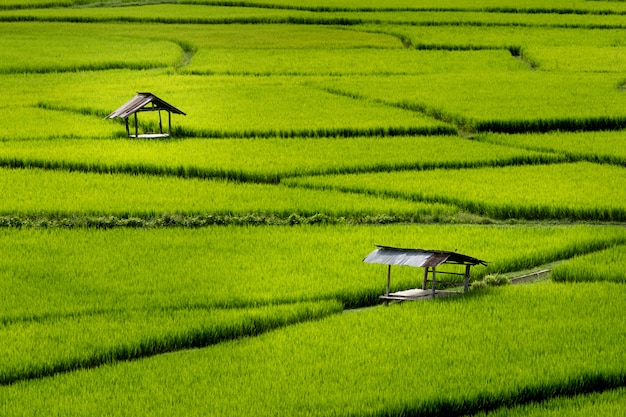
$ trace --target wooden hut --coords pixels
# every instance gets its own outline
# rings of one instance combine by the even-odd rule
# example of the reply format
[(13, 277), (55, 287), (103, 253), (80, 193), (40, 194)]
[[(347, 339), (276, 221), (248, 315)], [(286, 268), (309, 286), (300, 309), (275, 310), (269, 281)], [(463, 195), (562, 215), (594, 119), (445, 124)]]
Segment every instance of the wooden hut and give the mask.
[[(463, 286), (463, 292), (467, 292), (469, 287), (469, 279), (471, 267), (479, 264), (486, 265), (487, 262), (460, 253), (447, 251), (401, 248), (377, 245), (377, 248), (366, 257), (362, 262), (387, 265), (387, 276), (386, 293), (379, 297), (387, 305), (389, 301), (403, 301), (412, 300), (440, 295), (458, 294), (460, 291), (448, 291), (436, 289), (437, 284), (449, 284), (452, 282), (438, 279), (439, 275), (455, 275), (463, 277), (463, 283), (456, 281), (451, 284), (458, 286)], [(391, 265), (400, 265), (424, 268), (422, 287), (413, 289), (390, 293)], [(466, 267), (464, 273), (436, 270), (439, 266), (445, 264), (461, 265)], [(429, 282), (431, 286), (430, 290), (427, 289)]]
[[(125, 120), (126, 129), (127, 133), (130, 138), (166, 138), (171, 136), (171, 113), (185, 115), (185, 113), (149, 92), (139, 92), (129, 101), (104, 118), (106, 119), (121, 118)], [(158, 132), (145, 132), (139, 135), (139, 129), (137, 112), (158, 112)], [(162, 111), (167, 112), (167, 133), (163, 131)], [(134, 134), (130, 132), (129, 119), (130, 116), (134, 116)]]

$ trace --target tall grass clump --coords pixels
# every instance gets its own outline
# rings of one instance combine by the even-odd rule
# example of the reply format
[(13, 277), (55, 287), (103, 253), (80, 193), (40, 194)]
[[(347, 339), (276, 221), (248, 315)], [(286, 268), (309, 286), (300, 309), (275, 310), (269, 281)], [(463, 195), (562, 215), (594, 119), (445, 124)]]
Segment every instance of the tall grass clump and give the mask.
[[(626, 378), (626, 355), (622, 343), (626, 325), (621, 317), (626, 297), (626, 286), (596, 283), (573, 286), (550, 284), (539, 286), (511, 286), (470, 296), (433, 302), (411, 303), (389, 308), (381, 307), (352, 314), (335, 315), (321, 321), (293, 326), (252, 339), (90, 370), (5, 387), (0, 394), (6, 413), (49, 413), (83, 415), (102, 413), (114, 415), (248, 415), (267, 416), (280, 414), (299, 415), (359, 414), (382, 415), (462, 415), (509, 405), (621, 386)], [(414, 331), (416, 326), (427, 327), (427, 331)]]

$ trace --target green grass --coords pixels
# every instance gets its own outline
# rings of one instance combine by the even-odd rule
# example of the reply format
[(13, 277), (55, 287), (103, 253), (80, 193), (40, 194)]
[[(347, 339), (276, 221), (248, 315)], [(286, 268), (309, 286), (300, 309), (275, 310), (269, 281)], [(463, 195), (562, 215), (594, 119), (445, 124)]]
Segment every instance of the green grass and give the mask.
[(361, 77), (357, 76), (324, 80), (317, 83), (320, 88), (351, 96), (375, 100), (391, 105), (423, 112), (439, 119), (454, 123), (466, 129), (481, 131), (491, 131), (511, 133), (556, 130), (605, 130), (626, 127), (626, 114), (623, 109), (626, 102), (626, 95), (615, 86), (622, 80), (614, 74), (590, 73), (547, 73), (536, 71), (494, 72), (487, 77), (479, 77), (471, 73), (448, 73), (414, 76)]
[(480, 139), (490, 143), (495, 143), (527, 149), (564, 154), (575, 160), (585, 160), (626, 166), (626, 148), (623, 146), (626, 140), (626, 133), (623, 131), (579, 132), (566, 133), (561, 131), (547, 134), (497, 135), (491, 135), (481, 136)]
[[(297, 77), (259, 78), (225, 76), (207, 77), (169, 74), (159, 70), (140, 72), (124, 70), (85, 73), (6, 75), (7, 93), (20, 97), (14, 105), (38, 105), (45, 108), (101, 116), (108, 114), (132, 98), (135, 91), (150, 91), (185, 112), (187, 116), (172, 115), (173, 132), (178, 136), (225, 137), (290, 137), (303, 136), (307, 137), (385, 135), (448, 134), (456, 133), (456, 128), (419, 113), (387, 106), (379, 103), (338, 96), (309, 86)], [(155, 121), (142, 113), (140, 121)], [(120, 134), (124, 134), (124, 126), (117, 124)]]
[(436, 73), (444, 71), (460, 71), (475, 72), (495, 70), (526, 70), (525, 64), (512, 59), (508, 51), (420, 51), (404, 49), (362, 49), (332, 50), (318, 49), (314, 50), (292, 49), (202, 49), (195, 55), (191, 64), (182, 71), (197, 74), (290, 75), (358, 75), (369, 74), (374, 75)]
[[(416, 137), (359, 137), (338, 139), (334, 138), (312, 138), (223, 139), (219, 140), (189, 139), (172, 141), (91, 139), (8, 141), (0, 143), (0, 164), (15, 167), (34, 167), (89, 172), (147, 174), (188, 177), (219, 178), (241, 181), (278, 183), (281, 178), (294, 176), (386, 171), (416, 169), (455, 168), (474, 166), (499, 166), (512, 164), (539, 163), (563, 160), (560, 156), (517, 149), (507, 146), (489, 144), (448, 136), (420, 136)], [(36, 113), (65, 115), (70, 113), (42, 111)], [(33, 131), (22, 126), (22, 133)], [(83, 116), (84, 121), (96, 119)], [(50, 132), (49, 127), (41, 133)]]
[(454, 204), (468, 211), (501, 219), (511, 218), (616, 221), (626, 221), (626, 215), (623, 204), (626, 198), (623, 194), (624, 170), (620, 167), (580, 162), (579, 163), (513, 167), (495, 167), (454, 170), (438, 170), (423, 172), (404, 172), (298, 178), (288, 179), (284, 183), (320, 189), (335, 189), (398, 197), (416, 201)]
[(502, 408), (489, 413), (480, 412), (475, 416), (480, 417), (487, 417), (508, 416), (515, 417), (519, 416), (530, 417), (559, 417), (565, 415), (575, 417), (599, 416), (608, 417), (616, 416), (621, 414), (626, 406), (626, 388), (620, 388), (618, 389), (570, 397), (560, 397), (542, 402), (519, 406), (512, 408)]
[(30, 216), (41, 214), (70, 217), (74, 214), (95, 216), (106, 215), (147, 218), (165, 214), (194, 215), (277, 215), (285, 218), (291, 215), (310, 216), (320, 214), (333, 218), (359, 218), (384, 215), (408, 219), (429, 215), (450, 215), (457, 212), (456, 208), (443, 204), (431, 205), (387, 198), (354, 194), (289, 188), (281, 185), (251, 184), (199, 179), (182, 179), (168, 177), (136, 175), (79, 173), (63, 171), (47, 171), (39, 169), (1, 169), (0, 174), (0, 188), (3, 197), (0, 203), (0, 213), (6, 215), (19, 214)]
[(276, 328), (299, 322), (318, 319), (341, 311), (342, 307), (338, 302), (328, 302), (302, 303), (241, 309), (210, 309), (198, 308), (135, 310), (127, 308), (83, 314), (50, 316), (36, 320), (27, 320), (4, 323), (0, 329), (1, 340), (0, 351), (4, 359), (0, 365), (0, 386), (26, 379), (32, 379), (118, 361), (134, 359), (183, 349), (204, 347), (237, 338), (257, 335)]
[(621, 283), (626, 283), (626, 271), (623, 265), (626, 265), (626, 246), (618, 246), (606, 250), (590, 254), (572, 259), (560, 265), (553, 270), (551, 276), (554, 281), (561, 282), (577, 282), (600, 281), (607, 281)]
[[(588, 226), (520, 226), (512, 227), (445, 225), (341, 226), (301, 226), (294, 227), (215, 227), (199, 229), (165, 228), (145, 230), (119, 228), (110, 230), (80, 229), (0, 229), (0, 291), (7, 296), (0, 308), (0, 316), (4, 322), (113, 310), (146, 310), (199, 307), (205, 308), (254, 306), (259, 304), (336, 299), (348, 306), (372, 305), (384, 291), (386, 274), (385, 266), (363, 264), (362, 260), (377, 244), (457, 251), (489, 262), (489, 266), (472, 268), (472, 278), (477, 279), (489, 273), (517, 271), (626, 243), (626, 235), (622, 227)], [(392, 284), (394, 289), (412, 288), (421, 283), (423, 272), (417, 268), (394, 268)]]
[(145, 38), (139, 39), (107, 34), (103, 31), (99, 36), (87, 36), (80, 26), (65, 24), (12, 23), (0, 25), (0, 35), (3, 40), (3, 47), (0, 53), (0, 72), (13, 73), (72, 71), (95, 69), (127, 68), (142, 69), (173, 66), (178, 63), (183, 52), (175, 42)]
[(0, 390), (4, 413), (8, 415), (60, 414), (89, 415), (104, 413), (111, 415), (325, 415), (425, 415), (434, 414), (461, 415), (504, 405), (547, 399), (555, 395), (569, 395), (603, 387), (613, 387), (623, 383), (626, 374), (623, 344), (624, 322), (621, 318), (626, 292), (624, 286), (591, 284), (572, 286), (547, 284), (539, 286), (521, 286), (489, 291), (483, 295), (435, 302), (413, 303), (391, 308), (380, 307), (355, 314), (336, 315), (319, 322), (299, 325), (251, 339), (218, 345), (214, 347), (108, 366), (5, 387)]

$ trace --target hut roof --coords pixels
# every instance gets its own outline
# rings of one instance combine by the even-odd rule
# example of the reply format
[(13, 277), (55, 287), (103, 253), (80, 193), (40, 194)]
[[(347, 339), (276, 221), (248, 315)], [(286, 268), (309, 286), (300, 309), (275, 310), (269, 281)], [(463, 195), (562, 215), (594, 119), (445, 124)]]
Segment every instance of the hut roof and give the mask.
[(375, 245), (378, 247), (366, 257), (362, 262), (390, 265), (403, 265), (417, 267), (435, 267), (441, 264), (446, 263), (469, 265), (475, 265), (479, 264), (486, 265), (487, 262), (473, 257), (454, 252), (438, 250), (432, 250), (405, 248), (389, 247), (390, 246)]
[(116, 117), (119, 117), (124, 119), (133, 114), (139, 111), (143, 111), (142, 109), (147, 105), (152, 103), (152, 107), (144, 110), (165, 110), (172, 113), (186, 115), (185, 113), (149, 92), (138, 92), (132, 99), (106, 117), (105, 119), (112, 119)]

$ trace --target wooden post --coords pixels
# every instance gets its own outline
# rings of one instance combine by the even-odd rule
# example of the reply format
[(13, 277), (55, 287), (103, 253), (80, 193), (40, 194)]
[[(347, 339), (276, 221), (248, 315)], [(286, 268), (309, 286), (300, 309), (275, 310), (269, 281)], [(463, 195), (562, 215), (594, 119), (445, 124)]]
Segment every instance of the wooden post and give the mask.
[[(390, 293), (390, 284), (391, 268), (391, 264), (388, 265), (387, 274), (386, 292), (386, 296), (388, 297)], [(387, 299), (385, 299), (385, 306), (388, 306), (389, 300)]]
[(466, 269), (464, 279), (464, 292), (467, 292), (469, 288), (469, 281), (470, 271), (471, 265), (467, 264), (469, 265), (466, 265)]
[(429, 267), (425, 267), (425, 270), (423, 279), (422, 290), (426, 290), (427, 283), (428, 281), (428, 277)]
[(168, 136), (171, 136), (171, 113), (168, 109)]
[(135, 123), (135, 138), (138, 138), (138, 125), (137, 114), (135, 111), (134, 115)]
[(161, 114), (161, 111), (160, 109), (158, 110), (159, 116), (159, 132), (162, 136), (163, 133), (162, 122)]
[(433, 275), (432, 282), (432, 297), (435, 298), (436, 292), (436, 267), (433, 267), (432, 272), (432, 277)]
[(125, 118), (125, 125), (128, 138), (129, 136), (130, 138), (130, 134), (129, 125), (128, 118), (129, 117)]

